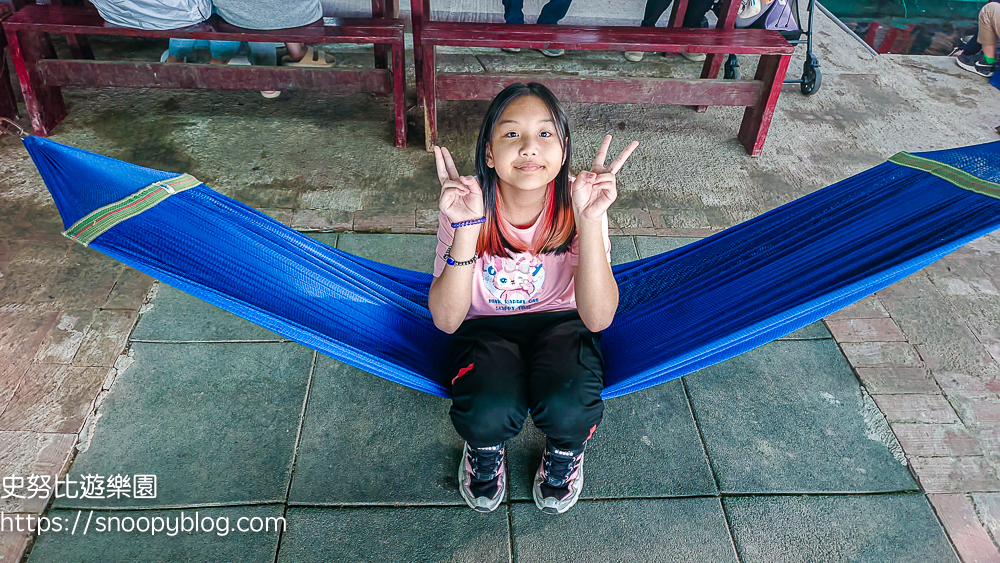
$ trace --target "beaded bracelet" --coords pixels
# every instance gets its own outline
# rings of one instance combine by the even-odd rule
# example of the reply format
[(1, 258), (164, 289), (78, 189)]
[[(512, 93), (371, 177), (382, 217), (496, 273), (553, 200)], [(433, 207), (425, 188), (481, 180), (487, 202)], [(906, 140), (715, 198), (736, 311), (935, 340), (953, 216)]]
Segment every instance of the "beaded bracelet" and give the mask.
[(453, 259), (450, 254), (451, 247), (449, 246), (445, 253), (442, 257), (448, 265), (453, 266), (464, 266), (473, 264), (478, 258), (478, 253), (474, 255), (471, 259), (464, 261), (459, 262)]
[(459, 228), (465, 226), (469, 226), (478, 224), (483, 223), (487, 220), (486, 215), (478, 219), (469, 220), (451, 224), (452, 228)]

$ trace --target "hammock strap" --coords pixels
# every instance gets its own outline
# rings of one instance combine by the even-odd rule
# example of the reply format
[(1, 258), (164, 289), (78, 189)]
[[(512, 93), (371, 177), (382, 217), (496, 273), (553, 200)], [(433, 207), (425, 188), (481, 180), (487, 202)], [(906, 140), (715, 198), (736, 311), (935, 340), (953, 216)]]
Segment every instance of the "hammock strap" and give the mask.
[(889, 161), (899, 165), (923, 171), (940, 178), (958, 187), (995, 198), (1000, 199), (1000, 184), (980, 178), (956, 167), (905, 152), (901, 152), (889, 158)]
[(184, 174), (177, 177), (157, 182), (142, 189), (123, 199), (95, 210), (79, 220), (61, 234), (86, 246), (99, 236), (116, 225), (153, 207), (171, 195), (181, 192), (201, 184), (199, 180), (188, 174)]

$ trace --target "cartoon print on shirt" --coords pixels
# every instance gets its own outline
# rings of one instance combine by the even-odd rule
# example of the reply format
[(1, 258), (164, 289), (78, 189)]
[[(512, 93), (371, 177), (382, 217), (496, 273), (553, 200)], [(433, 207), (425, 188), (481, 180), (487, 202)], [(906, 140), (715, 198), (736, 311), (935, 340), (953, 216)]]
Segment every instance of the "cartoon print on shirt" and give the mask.
[(543, 288), (545, 272), (542, 262), (538, 257), (528, 253), (521, 253), (512, 257), (493, 257), (489, 260), (483, 262), (483, 282), (495, 298), (490, 300), (498, 311), (509, 310), (529, 310), (532, 303), (538, 300), (533, 297)]

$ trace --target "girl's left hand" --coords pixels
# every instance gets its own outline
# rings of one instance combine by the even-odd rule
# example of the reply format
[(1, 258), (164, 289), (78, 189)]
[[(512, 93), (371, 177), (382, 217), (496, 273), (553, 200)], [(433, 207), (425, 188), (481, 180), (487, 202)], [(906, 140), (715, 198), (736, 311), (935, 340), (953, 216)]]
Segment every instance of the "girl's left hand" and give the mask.
[(604, 214), (617, 197), (616, 182), (615, 174), (619, 171), (632, 153), (639, 145), (638, 141), (631, 142), (609, 166), (605, 167), (605, 162), (612, 138), (609, 133), (604, 139), (594, 161), (591, 171), (583, 171), (572, 180), (572, 201), (574, 213), (577, 218), (599, 222)]

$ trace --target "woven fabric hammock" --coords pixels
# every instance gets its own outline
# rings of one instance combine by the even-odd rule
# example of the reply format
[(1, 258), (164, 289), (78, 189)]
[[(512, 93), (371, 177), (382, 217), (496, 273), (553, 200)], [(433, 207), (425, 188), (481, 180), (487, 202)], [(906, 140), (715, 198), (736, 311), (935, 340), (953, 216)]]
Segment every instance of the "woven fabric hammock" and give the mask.
[[(885, 287), (1000, 226), (1000, 144), (996, 143), (918, 154), (900, 153), (885, 163), (685, 247), (612, 268), (620, 289), (620, 305), (613, 324), (602, 334), (607, 386), (602, 397), (613, 398), (671, 380), (760, 346), (815, 321)], [(23, 139), (63, 218), (67, 236), (170, 285), (343, 362), (413, 389), (447, 397), (449, 336), (435, 328), (426, 304), (431, 275), (389, 266), (331, 248), (205, 186), (190, 176), (145, 168), (31, 136)]]

